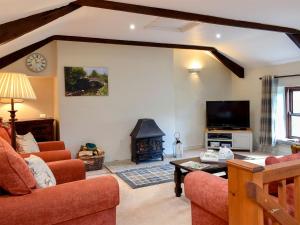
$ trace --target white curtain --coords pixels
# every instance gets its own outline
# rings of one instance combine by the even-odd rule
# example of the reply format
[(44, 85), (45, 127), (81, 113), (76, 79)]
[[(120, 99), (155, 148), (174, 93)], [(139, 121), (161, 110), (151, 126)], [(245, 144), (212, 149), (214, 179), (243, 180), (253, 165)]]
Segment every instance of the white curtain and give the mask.
[(275, 138), (278, 140), (284, 140), (286, 137), (286, 113), (285, 94), (285, 87), (281, 86), (280, 85), (277, 89), (277, 106), (276, 110), (277, 114), (275, 125)]

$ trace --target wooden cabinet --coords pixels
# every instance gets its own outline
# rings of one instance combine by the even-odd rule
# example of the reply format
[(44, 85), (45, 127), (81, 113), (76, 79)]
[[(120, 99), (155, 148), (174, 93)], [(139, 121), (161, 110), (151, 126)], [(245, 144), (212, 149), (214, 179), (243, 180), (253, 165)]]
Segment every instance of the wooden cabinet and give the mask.
[(17, 134), (22, 135), (27, 134), (25, 133), (31, 132), (35, 138), (37, 142), (49, 141), (53, 141), (56, 140), (55, 133), (55, 120), (53, 119), (34, 119), (32, 120), (24, 120), (16, 121), (15, 126), (16, 124), (16, 130)]
[(205, 139), (205, 144), (207, 149), (219, 149), (219, 147), (224, 146), (231, 148), (233, 150), (249, 150), (251, 153), (253, 147), (252, 132), (249, 128), (248, 130), (206, 130)]

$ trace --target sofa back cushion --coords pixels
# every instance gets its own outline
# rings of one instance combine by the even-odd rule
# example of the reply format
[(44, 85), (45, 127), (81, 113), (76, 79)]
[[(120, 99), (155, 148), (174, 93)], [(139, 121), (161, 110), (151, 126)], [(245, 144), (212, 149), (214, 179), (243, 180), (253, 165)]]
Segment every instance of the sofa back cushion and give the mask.
[(13, 195), (21, 195), (31, 193), (31, 189), (36, 187), (36, 182), (33, 176), (24, 159), (17, 153), (14, 150), (9, 143), (7, 143), (4, 139), (0, 137), (0, 187), (4, 190)]
[(0, 137), (2, 138), (9, 143), (11, 143), (11, 139), (9, 133), (8, 128), (1, 126), (1, 123), (0, 125)]
[[(267, 157), (265, 161), (266, 166), (267, 165), (270, 165), (288, 161), (300, 159), (300, 153), (296, 153), (298, 154), (285, 155), (287, 156), (279, 157), (279, 158), (272, 156)], [(269, 185), (269, 193), (275, 195), (277, 195), (278, 191), (278, 182), (274, 182), (270, 184)], [(288, 180), (287, 178), (287, 184), (293, 183), (294, 182), (293, 178), (289, 178)]]
[(289, 161), (294, 160), (300, 159), (300, 152), (296, 154), (287, 155), (282, 157), (277, 158), (273, 156), (267, 157), (265, 161), (265, 164), (268, 165), (277, 164), (277, 163)]

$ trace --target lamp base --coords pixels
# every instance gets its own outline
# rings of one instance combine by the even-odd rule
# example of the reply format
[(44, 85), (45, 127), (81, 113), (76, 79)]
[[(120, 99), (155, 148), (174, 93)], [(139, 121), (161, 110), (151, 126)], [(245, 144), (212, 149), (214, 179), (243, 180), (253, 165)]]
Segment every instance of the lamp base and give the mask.
[(10, 110), (9, 113), (10, 111), (10, 116), (11, 120), (10, 118), (11, 130), (11, 143), (12, 147), (16, 150), (16, 138), (15, 123), (16, 119), (15, 121), (15, 117), (17, 110)]

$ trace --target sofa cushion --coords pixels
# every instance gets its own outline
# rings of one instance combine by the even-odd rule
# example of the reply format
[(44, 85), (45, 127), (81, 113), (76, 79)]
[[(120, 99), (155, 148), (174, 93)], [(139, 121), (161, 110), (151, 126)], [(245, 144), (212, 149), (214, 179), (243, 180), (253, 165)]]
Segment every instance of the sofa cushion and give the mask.
[(267, 165), (270, 165), (278, 163), (283, 162), (294, 160), (300, 159), (300, 153), (296, 153), (298, 154), (285, 155), (287, 156), (279, 157), (279, 158), (272, 156), (267, 157), (265, 161), (266, 166)]
[(26, 158), (30, 156), (31, 155), (35, 155), (39, 157), (45, 161), (46, 162), (51, 162), (63, 160), (67, 160), (71, 159), (71, 152), (68, 150), (56, 150), (52, 151), (39, 152), (31, 153), (20, 153), (21, 157)]
[(211, 214), (217, 217), (221, 220), (228, 222), (228, 180), (213, 175), (202, 171), (194, 171), (196, 172), (189, 173), (184, 179), (185, 194), (187, 198), (191, 200), (196, 206), (206, 210)]
[(34, 178), (27, 165), (23, 158), (17, 153), (13, 149), (10, 144), (6, 142), (3, 138), (0, 137), (0, 188), (1, 188), (13, 195), (21, 195), (31, 193), (31, 189), (35, 187), (36, 183)]
[(2, 138), (9, 143), (11, 143), (11, 140), (8, 129), (4, 127), (0, 124), (0, 137)]

